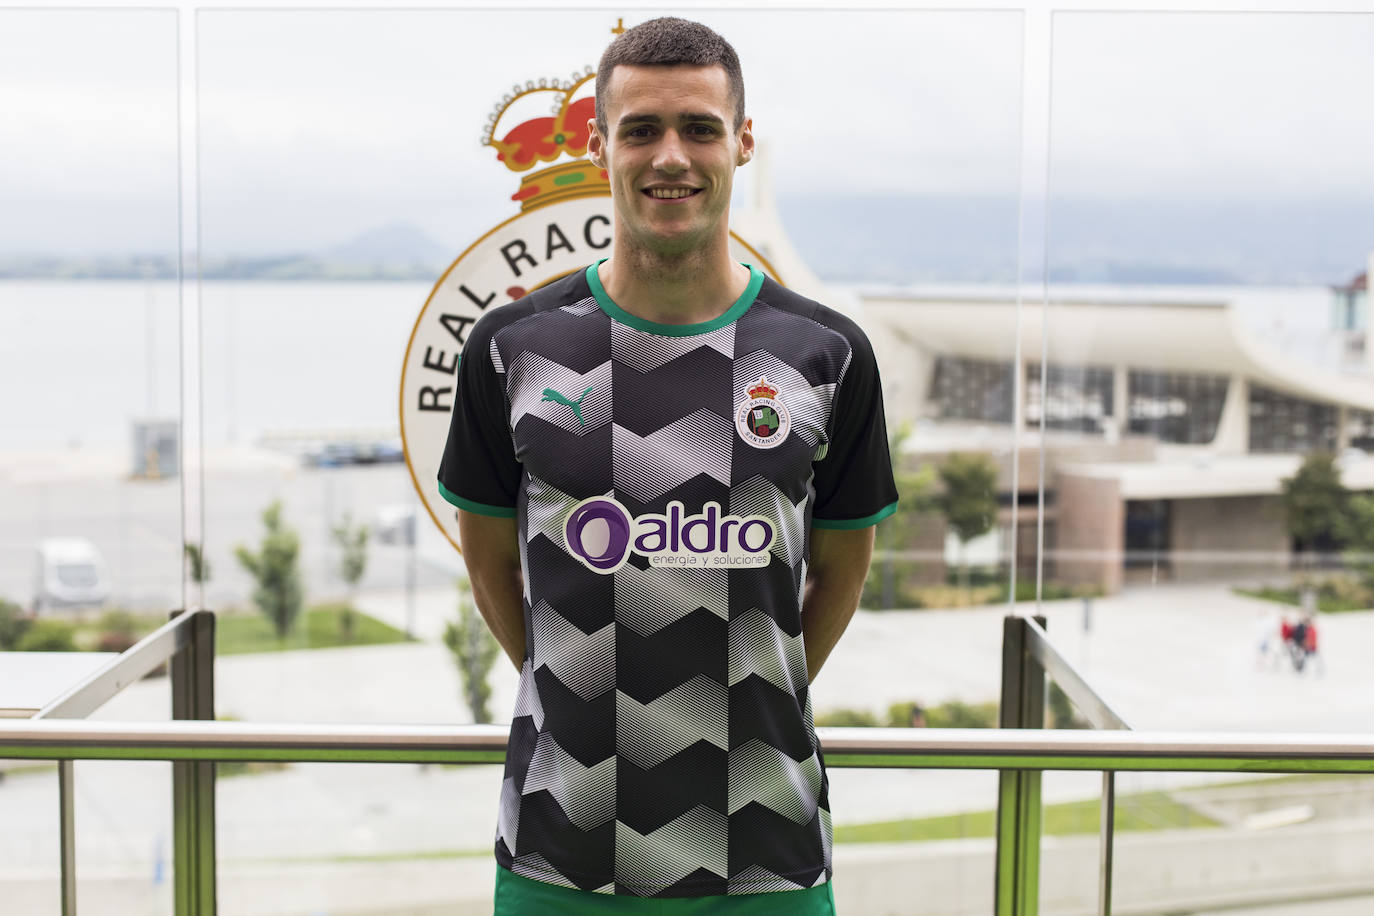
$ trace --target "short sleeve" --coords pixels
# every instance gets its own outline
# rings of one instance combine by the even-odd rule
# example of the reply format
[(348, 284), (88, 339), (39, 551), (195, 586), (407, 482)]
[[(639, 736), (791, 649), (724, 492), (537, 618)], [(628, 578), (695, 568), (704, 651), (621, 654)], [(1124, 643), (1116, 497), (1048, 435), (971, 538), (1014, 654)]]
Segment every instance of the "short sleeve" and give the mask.
[(448, 437), (438, 474), (439, 492), (448, 502), (467, 511), (495, 517), (515, 517), (520, 473), (508, 424), (503, 372), (498, 371), (499, 360), (493, 357), (492, 333), (479, 321), (466, 341), (457, 369), (456, 390)]
[(856, 529), (872, 526), (895, 512), (898, 498), (891, 464), (879, 373), (870, 343), (858, 326), (842, 318), (840, 330), (851, 344), (850, 360), (841, 378), (830, 418), (830, 439), (823, 457), (814, 464), (815, 502), (812, 527), (826, 529)]

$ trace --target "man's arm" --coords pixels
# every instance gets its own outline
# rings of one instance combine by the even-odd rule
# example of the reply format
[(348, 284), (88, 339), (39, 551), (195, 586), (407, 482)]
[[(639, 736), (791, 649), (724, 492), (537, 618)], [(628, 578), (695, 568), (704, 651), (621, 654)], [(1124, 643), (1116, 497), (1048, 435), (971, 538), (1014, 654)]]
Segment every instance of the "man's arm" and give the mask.
[(874, 543), (874, 526), (850, 530), (813, 528), (811, 532), (810, 559), (802, 609), (802, 628), (808, 674), (812, 683), (846, 628), (858, 604), (868, 570)]
[(457, 514), (462, 552), (477, 607), (495, 637), (518, 670), (523, 667), (526, 639), (523, 609), (523, 585), (515, 519), (487, 516), (458, 509)]

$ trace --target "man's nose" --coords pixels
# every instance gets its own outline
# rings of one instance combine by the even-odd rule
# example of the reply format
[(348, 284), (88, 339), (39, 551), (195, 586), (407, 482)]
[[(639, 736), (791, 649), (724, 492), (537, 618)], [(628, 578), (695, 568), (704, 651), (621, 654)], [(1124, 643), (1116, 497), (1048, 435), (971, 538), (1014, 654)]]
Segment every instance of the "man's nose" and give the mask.
[(678, 132), (672, 129), (665, 131), (655, 152), (653, 167), (659, 171), (671, 173), (686, 171), (690, 165), (683, 146), (683, 140)]

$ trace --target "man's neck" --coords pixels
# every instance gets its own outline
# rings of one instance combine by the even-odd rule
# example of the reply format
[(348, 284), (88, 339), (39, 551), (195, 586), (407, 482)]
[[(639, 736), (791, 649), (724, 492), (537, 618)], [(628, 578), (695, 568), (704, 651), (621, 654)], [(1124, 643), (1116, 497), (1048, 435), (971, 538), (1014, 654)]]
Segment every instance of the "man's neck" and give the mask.
[(731, 259), (726, 246), (720, 252), (694, 251), (679, 257), (663, 257), (634, 246), (615, 245), (612, 257), (600, 265), (598, 275), (608, 295), (618, 306), (636, 317), (660, 324), (681, 325), (709, 322), (724, 313), (744, 292), (750, 280), (750, 270)]

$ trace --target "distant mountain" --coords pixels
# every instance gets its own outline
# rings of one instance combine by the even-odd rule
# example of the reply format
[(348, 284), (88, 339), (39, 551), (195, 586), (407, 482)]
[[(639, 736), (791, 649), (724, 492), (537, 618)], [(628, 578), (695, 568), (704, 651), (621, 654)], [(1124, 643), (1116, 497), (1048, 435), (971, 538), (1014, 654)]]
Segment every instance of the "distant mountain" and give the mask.
[[(1048, 264), (1050, 280), (1066, 283), (1292, 285), (1345, 283), (1364, 268), (1374, 244), (1374, 197), (1301, 200), (1272, 199), (1059, 197), (1050, 202)], [(893, 194), (889, 195), (793, 195), (779, 200), (780, 217), (798, 250), (820, 276), (837, 282), (908, 283), (928, 282), (1011, 283), (1017, 279), (1019, 244), (1029, 261), (1021, 270), (1024, 281), (1038, 281), (1044, 267), (1038, 241), (1043, 231), (1043, 213), (1028, 211), (1026, 242), (1018, 237), (1018, 199), (1012, 195)], [(294, 281), (434, 281), (457, 253), (413, 225), (393, 222), (310, 252), (211, 258), (202, 267), (206, 279)], [(50, 255), (0, 256), (0, 278), (88, 279), (165, 279), (177, 276), (174, 255), (128, 255), (89, 257)]]
[(317, 256), (326, 262), (343, 263), (418, 264), (441, 267), (446, 266), (456, 254), (413, 225), (402, 223), (395, 223), (365, 231), (343, 242), (320, 251)]
[[(1050, 279), (1059, 282), (1295, 285), (1344, 283), (1363, 269), (1374, 246), (1374, 198), (1295, 200), (1270, 199), (1061, 197), (1052, 199), (1049, 215), (1048, 258)], [(898, 195), (784, 196), (778, 203), (783, 222), (800, 253), (822, 277), (836, 281), (1012, 283), (1017, 276), (1018, 202), (1014, 196)], [(1027, 242), (1024, 280), (1039, 280), (1043, 264), (1038, 248)], [(1036, 212), (1028, 221), (1027, 239), (1039, 240), (1043, 232), (1043, 213)]]
[[(202, 267), (202, 277), (212, 280), (321, 281), (434, 281), (455, 255), (416, 227), (406, 224), (393, 224), (365, 231), (341, 243), (310, 253), (287, 253), (272, 255), (237, 255), (207, 258)], [(122, 256), (65, 257), (44, 255), (0, 257), (0, 279), (176, 279), (177, 265), (174, 255), (134, 254)]]

